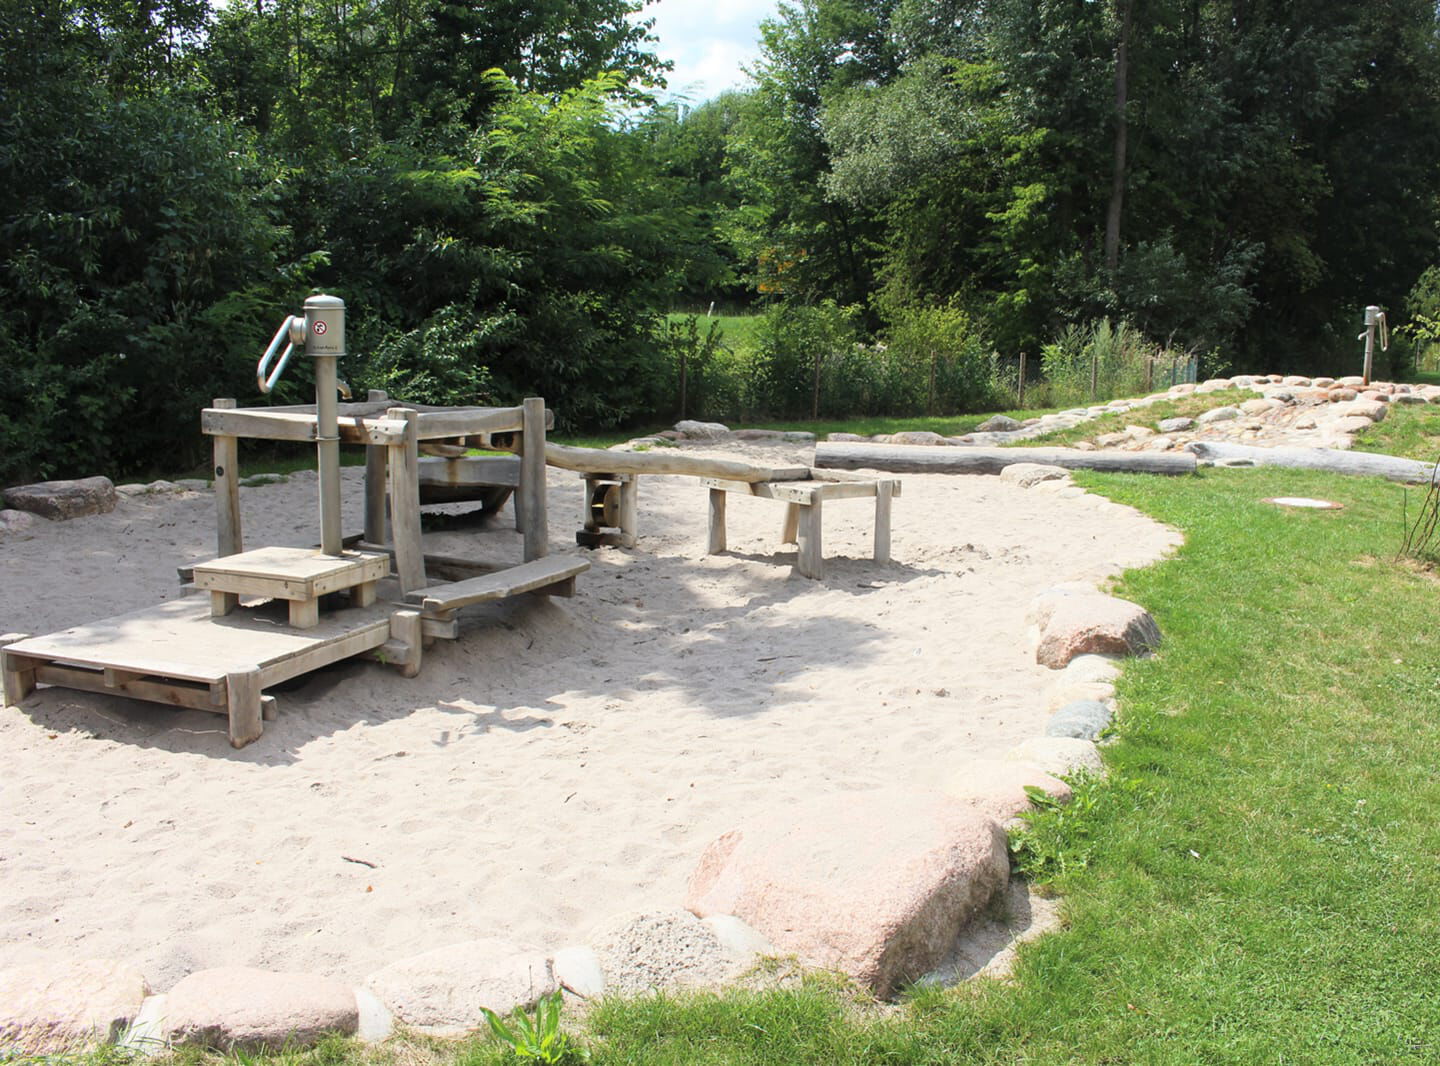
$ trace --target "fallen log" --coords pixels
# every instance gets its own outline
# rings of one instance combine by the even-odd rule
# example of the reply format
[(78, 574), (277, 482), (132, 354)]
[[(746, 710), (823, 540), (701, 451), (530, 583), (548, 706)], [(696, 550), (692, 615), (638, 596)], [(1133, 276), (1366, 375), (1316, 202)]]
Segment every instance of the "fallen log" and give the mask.
[(758, 482), (808, 480), (812, 475), (807, 466), (763, 467), (737, 461), (700, 457), (669, 449), (647, 452), (621, 452), (559, 445), (547, 442), (545, 452), (546, 463), (551, 466), (586, 473), (661, 475), (668, 474), (715, 478), (753, 483)]
[(1393, 456), (1325, 448), (1285, 447), (1266, 448), (1223, 442), (1193, 441), (1185, 447), (1198, 458), (1218, 462), (1239, 460), (1259, 465), (1318, 470), (1357, 476), (1377, 476), (1404, 482), (1429, 482), (1435, 479), (1436, 464)]
[(911, 473), (997, 474), (1007, 466), (1019, 463), (1037, 463), (1065, 468), (1173, 475), (1194, 473), (1197, 466), (1196, 456), (1183, 452), (1124, 452), (1035, 447), (996, 448), (961, 446), (893, 445), (844, 442), (822, 442), (817, 444), (815, 465), (822, 468), (867, 469)]

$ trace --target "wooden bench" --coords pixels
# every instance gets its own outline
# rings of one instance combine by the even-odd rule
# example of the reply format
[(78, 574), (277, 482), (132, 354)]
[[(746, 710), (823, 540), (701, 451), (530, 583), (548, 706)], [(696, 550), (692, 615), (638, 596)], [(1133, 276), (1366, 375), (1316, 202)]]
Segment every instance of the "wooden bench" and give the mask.
[(871, 498), (875, 500), (873, 558), (880, 563), (890, 559), (891, 500), (901, 492), (900, 480), (857, 478), (835, 480), (815, 470), (813, 480), (770, 482), (745, 482), (714, 478), (701, 478), (709, 490), (708, 555), (726, 551), (726, 497), (731, 493), (781, 501), (787, 505), (782, 543), (798, 543), (797, 571), (803, 576), (817, 580), (823, 576), (822, 520), (824, 503), (828, 500)]

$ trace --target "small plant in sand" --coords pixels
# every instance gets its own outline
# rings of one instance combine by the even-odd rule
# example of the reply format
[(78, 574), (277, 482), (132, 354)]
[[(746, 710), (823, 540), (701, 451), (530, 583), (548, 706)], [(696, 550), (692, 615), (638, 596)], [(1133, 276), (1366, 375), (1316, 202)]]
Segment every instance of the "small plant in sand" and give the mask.
[(509, 1046), (515, 1058), (526, 1061), (549, 1064), (588, 1061), (588, 1055), (584, 1049), (571, 1044), (568, 1036), (560, 1031), (560, 1016), (562, 1005), (562, 993), (557, 990), (537, 1001), (533, 1019), (522, 1009), (516, 1010), (513, 1025), (508, 1025), (492, 1010), (481, 1007), (491, 1030), (496, 1037)]

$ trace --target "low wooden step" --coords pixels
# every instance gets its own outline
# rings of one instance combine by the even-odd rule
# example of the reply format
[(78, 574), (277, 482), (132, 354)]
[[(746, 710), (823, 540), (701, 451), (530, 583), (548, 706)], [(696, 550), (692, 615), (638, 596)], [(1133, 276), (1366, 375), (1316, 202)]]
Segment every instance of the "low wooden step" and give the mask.
[(406, 597), (408, 602), (419, 603), (426, 614), (440, 614), (478, 603), (496, 600), (569, 582), (589, 568), (590, 563), (567, 556), (548, 556), (524, 564), (462, 581), (428, 587), (410, 592)]

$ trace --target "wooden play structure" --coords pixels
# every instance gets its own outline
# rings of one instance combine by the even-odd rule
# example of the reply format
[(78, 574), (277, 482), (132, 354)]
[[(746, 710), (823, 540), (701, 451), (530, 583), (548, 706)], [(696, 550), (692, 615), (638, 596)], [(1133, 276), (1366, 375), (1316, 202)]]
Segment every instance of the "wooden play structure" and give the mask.
[[(547, 556), (545, 434), (550, 416), (538, 397), (512, 408), (403, 406), (376, 392), (363, 403), (339, 404), (335, 362), (343, 352), (344, 306), (338, 299), (319, 295), (306, 301), (305, 316), (286, 319), (256, 373), (263, 392), (273, 385), (295, 345), (303, 342), (316, 364), (317, 404), (307, 406), (239, 408), (233, 400), (220, 399), (202, 413), (202, 429), (213, 441), (218, 557), (183, 572), (209, 599), (185, 598), (40, 637), (12, 635), (0, 651), (6, 705), (17, 704), (40, 684), (108, 693), (227, 715), (230, 743), (238, 748), (258, 738), (277, 706), (265, 688), (343, 659), (365, 654), (414, 677), (428, 641), (456, 638), (461, 607), (525, 593), (572, 596), (576, 577), (590, 565), (579, 559)], [(517, 527), (523, 537), (523, 563), (500, 569), (477, 560), (425, 555), (421, 544), (419, 451), (429, 441), (458, 441), (516, 452)], [(322, 544), (317, 548), (244, 547), (240, 508), (238, 450), (240, 438), (317, 442)], [(338, 447), (342, 442), (367, 447), (364, 532), (348, 539), (341, 536)], [(269, 362), (286, 336), (292, 343), (268, 379)]]
[[(316, 404), (239, 408), (233, 399), (218, 399), (201, 413), (201, 430), (212, 438), (218, 557), (180, 570), (188, 588), (203, 593), (39, 637), (15, 634), (0, 639), (5, 704), (17, 704), (41, 684), (116, 695), (226, 715), (230, 743), (238, 748), (258, 738), (278, 709), (267, 688), (346, 658), (367, 655), (415, 677), (429, 642), (457, 637), (459, 609), (526, 593), (571, 596), (587, 561), (547, 555), (546, 465), (579, 472), (585, 481), (580, 546), (634, 545), (638, 536), (638, 480), (641, 475), (681, 474), (698, 478), (709, 495), (709, 553), (726, 551), (726, 500), (733, 493), (785, 503), (783, 543), (798, 543), (798, 572), (813, 579), (823, 574), (822, 517), (828, 500), (875, 500), (874, 559), (889, 560), (891, 500), (900, 493), (900, 482), (795, 466), (775, 468), (673, 452), (627, 453), (557, 446), (545, 440), (553, 419), (539, 397), (516, 407), (439, 407), (400, 403), (377, 391), (361, 402), (340, 403), (336, 363), (344, 351), (344, 304), (324, 294), (307, 299), (304, 316), (287, 317), (257, 367), (257, 386), (268, 393), (298, 345), (315, 363)], [(320, 546), (246, 548), (240, 507), (239, 440), (315, 441), (319, 476)], [(462, 558), (423, 553), (421, 504), (480, 500), (483, 513), (494, 514), (513, 493), (524, 560), (508, 568)], [(366, 447), (364, 532), (346, 538), (340, 528), (339, 446)], [(503, 454), (470, 456), (472, 448)]]
[[(787, 505), (780, 542), (798, 545), (797, 572), (813, 580), (823, 577), (823, 518), (825, 502), (849, 499), (875, 500), (873, 558), (881, 563), (890, 559), (891, 501), (902, 491), (899, 479), (876, 479), (852, 473), (820, 470), (806, 466), (766, 467), (739, 461), (695, 456), (676, 451), (650, 452), (612, 452), (546, 443), (545, 454), (547, 465), (580, 473), (584, 480), (581, 527), (575, 538), (582, 547), (616, 546), (631, 547), (637, 543), (639, 478), (643, 475), (678, 475), (696, 477), (709, 492), (708, 554), (727, 551), (726, 500), (732, 494), (779, 501)], [(486, 499), (486, 492), (503, 491), (517, 480), (517, 462), (506, 457), (454, 456), (421, 459), (421, 485), (432, 487), (434, 501)]]

